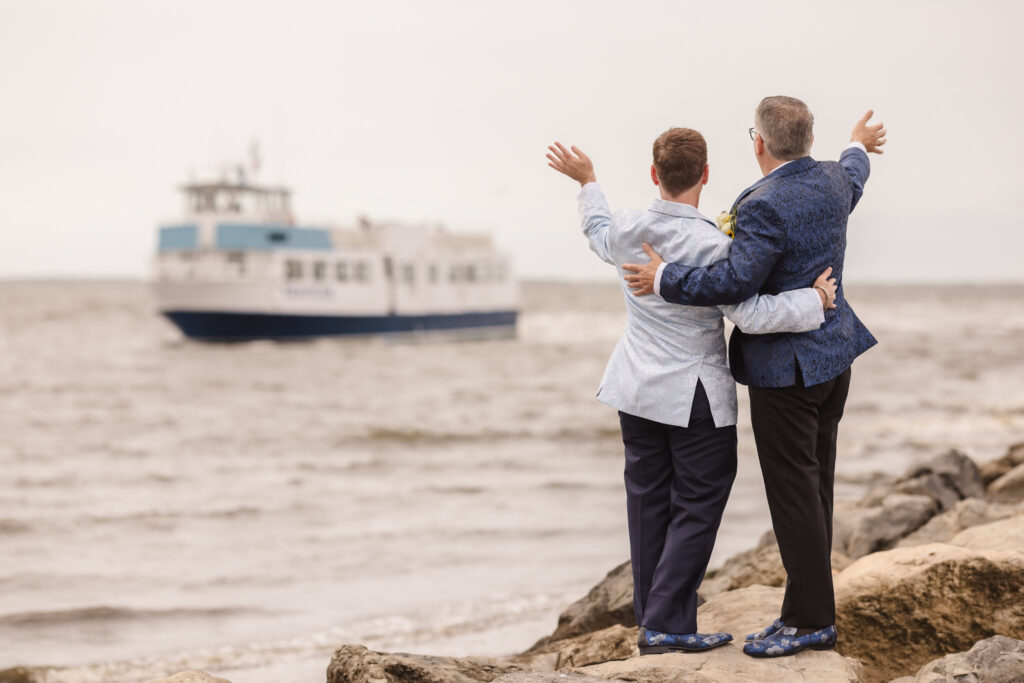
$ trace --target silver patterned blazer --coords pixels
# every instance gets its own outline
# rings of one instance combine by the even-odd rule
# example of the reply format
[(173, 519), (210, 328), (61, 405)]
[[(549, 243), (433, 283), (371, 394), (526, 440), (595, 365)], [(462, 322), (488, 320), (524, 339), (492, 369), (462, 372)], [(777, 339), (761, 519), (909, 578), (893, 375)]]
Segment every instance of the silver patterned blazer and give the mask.
[(705, 266), (726, 258), (732, 241), (693, 206), (657, 199), (647, 211), (624, 209), (613, 214), (598, 183), (586, 183), (578, 198), (583, 231), (593, 251), (604, 261), (617, 267), (627, 309), (627, 324), (609, 360), (597, 396), (600, 401), (624, 413), (671, 425), (687, 427), (698, 378), (706, 390), (716, 428), (736, 424), (737, 413), (736, 386), (727, 364), (723, 314), (747, 334), (812, 331), (825, 321), (819, 294), (811, 287), (769, 295), (759, 295), (735, 305), (700, 307), (672, 304), (657, 296), (634, 296), (623, 279), (622, 264), (648, 262), (641, 243), (648, 242), (666, 262), (679, 262), (694, 266)]

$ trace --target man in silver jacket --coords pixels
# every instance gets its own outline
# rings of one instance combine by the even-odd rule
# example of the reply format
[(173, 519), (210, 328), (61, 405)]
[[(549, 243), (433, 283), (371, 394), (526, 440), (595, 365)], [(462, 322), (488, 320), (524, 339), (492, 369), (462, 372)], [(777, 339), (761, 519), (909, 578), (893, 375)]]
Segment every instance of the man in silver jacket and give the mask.
[(549, 148), (549, 166), (581, 183), (579, 206), (583, 229), (593, 251), (604, 261), (617, 267), (627, 309), (627, 325), (608, 363), (597, 396), (599, 400), (618, 410), (625, 449), (625, 486), (634, 589), (634, 610), (640, 630), (639, 643), (641, 654), (675, 651), (701, 651), (730, 642), (730, 633), (697, 633), (697, 589), (702, 581), (736, 471), (736, 388), (727, 363), (723, 315), (748, 334), (810, 331), (820, 326), (835, 297), (835, 283), (825, 271), (811, 287), (751, 298), (737, 305), (705, 307), (679, 306), (655, 297), (633, 297), (623, 279), (622, 265), (642, 259), (645, 241), (667, 260), (701, 266), (727, 258), (731, 238), (697, 210), (701, 191), (709, 176), (706, 143), (699, 131), (673, 127), (654, 141), (651, 177), (660, 194), (647, 211), (626, 209), (612, 213), (595, 176), (592, 162), (581, 150), (556, 143)]

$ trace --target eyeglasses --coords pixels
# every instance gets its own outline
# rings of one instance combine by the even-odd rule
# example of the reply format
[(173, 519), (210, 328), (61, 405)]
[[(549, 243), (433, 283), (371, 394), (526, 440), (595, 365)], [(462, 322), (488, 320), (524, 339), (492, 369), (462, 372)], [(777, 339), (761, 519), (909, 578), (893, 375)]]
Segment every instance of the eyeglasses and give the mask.
[(759, 132), (753, 127), (752, 127), (748, 129), (748, 133), (752, 141), (755, 140), (755, 135), (759, 135)]

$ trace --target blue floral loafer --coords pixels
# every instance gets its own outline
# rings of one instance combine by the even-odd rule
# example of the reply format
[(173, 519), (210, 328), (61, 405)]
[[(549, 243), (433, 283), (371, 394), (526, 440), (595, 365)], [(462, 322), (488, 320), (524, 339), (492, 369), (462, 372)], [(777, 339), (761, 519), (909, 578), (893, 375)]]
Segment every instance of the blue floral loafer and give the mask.
[(793, 655), (806, 649), (825, 650), (831, 649), (836, 645), (837, 633), (834, 625), (802, 636), (797, 636), (797, 628), (784, 626), (780, 629), (764, 639), (751, 641), (744, 646), (743, 650), (745, 654), (755, 657), (777, 657)]
[(757, 633), (752, 634), (748, 634), (745, 638), (746, 641), (750, 641), (761, 640), (775, 633), (782, 628), (784, 625), (780, 617), (773, 622), (773, 623)]
[(643, 628), (638, 639), (638, 646), (641, 655), (657, 654), (671, 652), (702, 652), (725, 644), (733, 640), (732, 634), (724, 633), (703, 634), (699, 633), (685, 634), (670, 634)]

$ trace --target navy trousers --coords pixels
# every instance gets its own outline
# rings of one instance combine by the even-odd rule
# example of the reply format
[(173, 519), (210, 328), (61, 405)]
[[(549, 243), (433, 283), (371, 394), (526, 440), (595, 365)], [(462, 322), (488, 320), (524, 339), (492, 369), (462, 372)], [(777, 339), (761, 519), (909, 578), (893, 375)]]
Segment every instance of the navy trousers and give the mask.
[(773, 525), (787, 578), (781, 617), (786, 626), (820, 629), (834, 624), (836, 615), (831, 567), (833, 492), (838, 429), (850, 387), (851, 369), (829, 381), (805, 388), (798, 368), (798, 385), (781, 388), (749, 388), (752, 425)]
[(698, 381), (689, 426), (684, 428), (660, 423), (619, 412), (625, 455), (625, 479), (630, 547), (634, 585), (634, 608), (638, 625), (662, 632), (683, 634), (696, 633), (697, 591), (706, 570), (727, 499), (736, 473), (736, 426), (715, 428), (705, 390)]

